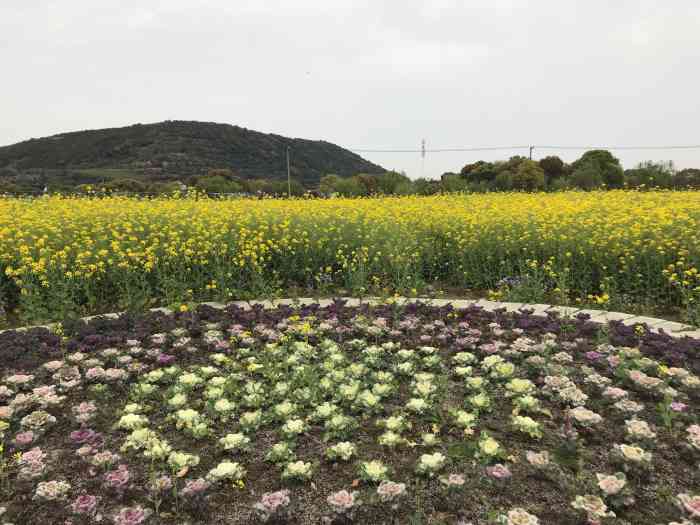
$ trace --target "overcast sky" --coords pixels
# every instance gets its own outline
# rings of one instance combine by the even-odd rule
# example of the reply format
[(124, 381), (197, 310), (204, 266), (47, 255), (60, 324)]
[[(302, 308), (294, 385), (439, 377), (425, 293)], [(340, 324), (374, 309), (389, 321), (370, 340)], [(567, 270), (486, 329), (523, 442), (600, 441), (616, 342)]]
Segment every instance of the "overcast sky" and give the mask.
[[(700, 0), (402, 0), (398, 1), (330, 0), (0, 0), (0, 145), (66, 131), (177, 119), (217, 121), (295, 137), (327, 140), (348, 148), (414, 149), (424, 137), (429, 148), (528, 145), (700, 145)], [(527, 151), (515, 150), (498, 152), (428, 153), (423, 174), (434, 177), (480, 158), (496, 159)], [(679, 166), (700, 166), (700, 149), (690, 151), (616, 151), (627, 167), (643, 159), (674, 159)], [(387, 168), (404, 170), (415, 179), (423, 171), (419, 154), (362, 154)], [(562, 151), (560, 156), (572, 161), (579, 152)], [(555, 152), (535, 149), (535, 158)]]

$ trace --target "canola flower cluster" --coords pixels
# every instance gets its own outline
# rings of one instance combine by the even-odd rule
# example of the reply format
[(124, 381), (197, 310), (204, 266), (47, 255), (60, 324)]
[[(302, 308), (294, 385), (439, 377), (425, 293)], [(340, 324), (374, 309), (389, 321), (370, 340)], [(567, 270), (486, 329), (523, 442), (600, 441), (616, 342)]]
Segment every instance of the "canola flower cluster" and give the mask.
[(169, 304), (203, 300), (245, 299), (298, 290), (401, 293), (412, 294), (431, 283), (484, 290), (535, 276), (560, 302), (579, 301), (606, 304), (624, 297), (641, 303), (697, 308), (700, 298), (700, 191), (600, 191), (545, 194), (494, 194), (314, 200), (214, 200), (195, 196), (149, 199), (122, 197), (47, 197), (36, 199), (0, 198), (0, 269), (4, 307), (16, 308), (26, 320), (39, 320), (137, 305)]

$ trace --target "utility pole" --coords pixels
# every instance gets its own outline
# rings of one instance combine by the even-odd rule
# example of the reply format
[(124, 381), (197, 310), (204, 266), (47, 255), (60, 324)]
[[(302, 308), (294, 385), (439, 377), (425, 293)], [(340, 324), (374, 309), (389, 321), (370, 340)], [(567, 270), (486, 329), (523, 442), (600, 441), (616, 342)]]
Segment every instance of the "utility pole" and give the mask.
[(290, 163), (290, 148), (291, 147), (287, 146), (286, 153), (287, 172), (288, 184), (288, 197), (291, 198), (291, 184)]
[(425, 154), (426, 156), (426, 140), (422, 138), (421, 147), (421, 160), (422, 158), (421, 165), (421, 178), (425, 177), (424, 176)]
[(530, 146), (529, 149), (529, 159), (532, 160), (532, 153), (535, 147), (536, 146)]

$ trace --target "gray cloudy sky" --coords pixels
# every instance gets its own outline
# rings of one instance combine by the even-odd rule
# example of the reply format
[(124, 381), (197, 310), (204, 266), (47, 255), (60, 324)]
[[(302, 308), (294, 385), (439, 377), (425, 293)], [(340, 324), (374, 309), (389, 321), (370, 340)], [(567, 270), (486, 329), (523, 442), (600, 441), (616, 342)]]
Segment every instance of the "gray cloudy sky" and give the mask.
[[(424, 137), (431, 148), (541, 144), (568, 145), (641, 145), (700, 144), (700, 0), (384, 0), (159, 0), (0, 0), (0, 145), (65, 131), (177, 119), (217, 121), (290, 136), (331, 141), (348, 148), (417, 148)], [(434, 153), (425, 158), (425, 176), (434, 176), (480, 158), (501, 159), (523, 151), (478, 153)], [(627, 166), (644, 159), (674, 159), (679, 166), (700, 166), (700, 151), (616, 151)], [(414, 178), (422, 174), (419, 154), (362, 154), (388, 168), (405, 170)], [(579, 152), (565, 151), (560, 156), (571, 161)], [(537, 157), (551, 152), (535, 151)]]

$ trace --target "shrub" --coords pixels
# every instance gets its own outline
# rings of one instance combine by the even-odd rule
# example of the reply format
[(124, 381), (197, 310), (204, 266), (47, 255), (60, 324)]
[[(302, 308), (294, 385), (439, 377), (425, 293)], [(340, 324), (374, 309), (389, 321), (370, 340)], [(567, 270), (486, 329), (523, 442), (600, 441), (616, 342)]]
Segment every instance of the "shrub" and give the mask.
[(533, 191), (543, 189), (545, 186), (545, 177), (544, 170), (535, 161), (528, 160), (520, 162), (518, 169), (512, 177), (512, 187), (515, 189), (519, 189), (527, 191)]
[(601, 187), (603, 184), (603, 178), (599, 169), (594, 164), (586, 164), (575, 169), (570, 178), (570, 182), (574, 187), (586, 190), (592, 190)]

